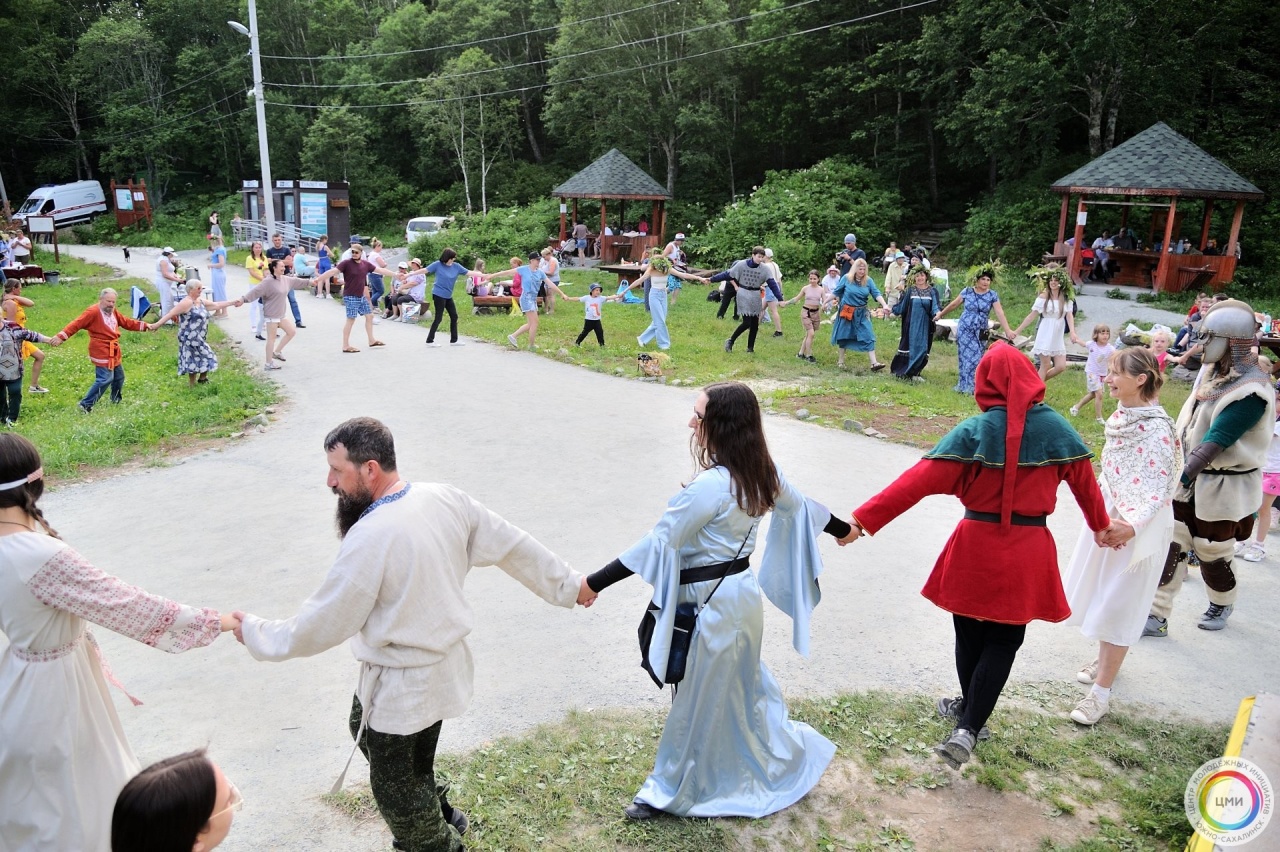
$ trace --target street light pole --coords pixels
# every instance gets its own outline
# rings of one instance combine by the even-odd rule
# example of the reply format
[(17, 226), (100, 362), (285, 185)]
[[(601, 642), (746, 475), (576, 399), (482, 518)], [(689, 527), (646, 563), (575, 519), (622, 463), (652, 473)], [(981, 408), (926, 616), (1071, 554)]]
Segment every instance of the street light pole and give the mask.
[(256, 13), (256, 0), (248, 0), (248, 7), (250, 26), (246, 28), (237, 22), (231, 21), (226, 22), (236, 31), (249, 36), (254, 83), (253, 95), (255, 103), (263, 196), (266, 227), (268, 237), (276, 231), (273, 184), (271, 174), (260, 54), (258, 21)]

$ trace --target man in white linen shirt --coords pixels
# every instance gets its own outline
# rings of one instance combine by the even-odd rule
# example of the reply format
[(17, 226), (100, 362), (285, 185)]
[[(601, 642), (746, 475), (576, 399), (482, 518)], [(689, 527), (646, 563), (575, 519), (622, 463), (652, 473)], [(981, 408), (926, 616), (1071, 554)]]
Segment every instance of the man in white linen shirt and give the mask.
[(447, 786), (435, 781), (434, 758), (443, 719), (462, 715), (473, 693), (473, 664), (467, 641), (474, 619), (462, 587), (471, 566), (497, 565), (546, 601), (560, 606), (589, 605), (595, 598), (582, 575), (534, 539), (451, 485), (403, 482), (397, 474), (393, 436), (387, 426), (372, 417), (348, 419), (329, 433), (324, 442), (329, 467), (327, 484), (338, 497), (336, 520), (342, 542), (337, 558), (321, 586), (291, 619), (270, 621), (248, 614), (236, 634), (255, 659), (273, 661), (316, 655), (348, 639), (362, 668), (349, 722), (352, 735), (370, 763), (370, 781), (376, 804), (395, 837), (395, 848), (423, 852), (456, 852), (469, 823), (464, 813), (446, 801)]

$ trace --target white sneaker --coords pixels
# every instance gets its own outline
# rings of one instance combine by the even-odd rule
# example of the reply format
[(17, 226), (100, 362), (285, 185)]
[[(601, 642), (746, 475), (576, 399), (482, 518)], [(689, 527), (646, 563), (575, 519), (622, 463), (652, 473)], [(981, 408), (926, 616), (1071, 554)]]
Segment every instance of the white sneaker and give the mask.
[(462, 340), (451, 342), (450, 346), (462, 346), (466, 345), (466, 342)]
[(377, 325), (382, 323), (382, 318), (377, 316), (375, 316), (372, 321), (374, 325)]
[(442, 344), (437, 342), (431, 341), (433, 342), (427, 342), (427, 347), (437, 348), (441, 348)]
[(1099, 660), (1095, 660), (1083, 667), (1078, 673), (1076, 677), (1077, 681), (1083, 684), (1090, 685), (1094, 684), (1096, 679), (1099, 667)]
[(1078, 416), (1080, 410), (1074, 406), (1069, 409), (1069, 413), (1073, 416)]
[(1090, 726), (1095, 725), (1108, 711), (1109, 701), (1099, 699), (1096, 694), (1091, 691), (1076, 706), (1070, 714), (1071, 719), (1080, 724)]
[(1266, 557), (1266, 551), (1265, 546), (1256, 542), (1250, 542), (1239, 555), (1243, 560), (1254, 563), (1263, 561)]
[(519, 345), (515, 334), (511, 334), (506, 338), (512, 347), (519, 348)]

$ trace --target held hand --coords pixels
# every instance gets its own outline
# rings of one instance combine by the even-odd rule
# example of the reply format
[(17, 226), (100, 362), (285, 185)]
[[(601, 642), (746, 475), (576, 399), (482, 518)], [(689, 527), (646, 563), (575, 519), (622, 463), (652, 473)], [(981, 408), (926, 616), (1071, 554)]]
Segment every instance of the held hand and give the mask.
[(224, 614), (220, 615), (221, 628), (221, 632), (238, 631), (240, 627), (241, 623), (240, 619), (234, 614)]
[(598, 594), (590, 588), (585, 577), (581, 581), (580, 588), (577, 599), (577, 604), (583, 606), (584, 608), (589, 607), (596, 601)]
[(938, 311), (933, 318), (935, 323), (943, 317), (943, 311)]
[(242, 611), (232, 611), (231, 616), (235, 621), (233, 629), (235, 637), (242, 645), (244, 644), (243, 627), (243, 622), (247, 615)]
[(1070, 336), (1071, 341), (1077, 345), (1083, 345), (1079, 337), (1073, 332)]
[(838, 544), (842, 547), (857, 540), (864, 534), (862, 529), (851, 514), (850, 525), (851, 528), (849, 534), (844, 537), (837, 539)]

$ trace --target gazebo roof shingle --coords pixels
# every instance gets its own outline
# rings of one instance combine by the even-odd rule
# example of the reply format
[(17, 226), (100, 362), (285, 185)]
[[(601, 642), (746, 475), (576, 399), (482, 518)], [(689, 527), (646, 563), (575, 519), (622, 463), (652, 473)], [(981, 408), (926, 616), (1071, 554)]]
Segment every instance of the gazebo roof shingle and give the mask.
[(1257, 187), (1162, 122), (1157, 123), (1054, 183), (1051, 188), (1056, 192), (1110, 195), (1138, 195), (1249, 200), (1261, 198), (1264, 194)]
[(654, 200), (663, 200), (671, 198), (665, 188), (615, 148), (610, 150), (552, 191), (553, 196), (583, 198), (608, 198)]

